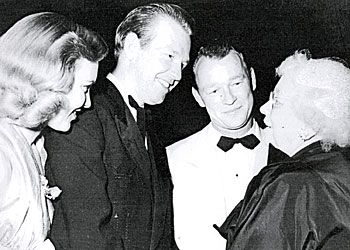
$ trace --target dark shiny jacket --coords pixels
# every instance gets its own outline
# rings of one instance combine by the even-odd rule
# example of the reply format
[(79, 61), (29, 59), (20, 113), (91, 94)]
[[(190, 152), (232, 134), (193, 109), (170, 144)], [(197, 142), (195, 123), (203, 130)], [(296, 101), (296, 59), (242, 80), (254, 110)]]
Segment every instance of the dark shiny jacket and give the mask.
[(158, 147), (151, 128), (148, 132), (148, 151), (147, 151), (137, 125), (119, 92), (111, 82), (107, 81), (102, 85), (98, 85), (102, 90), (93, 97), (93, 109), (87, 111), (79, 116), (79, 121), (72, 125), (72, 130), (67, 134), (62, 134), (52, 131), (47, 131), (46, 138), (46, 148), (48, 152), (48, 160), (46, 166), (46, 172), (50, 185), (57, 185), (63, 191), (59, 199), (54, 202), (55, 212), (50, 237), (57, 249), (77, 249), (81, 250), (116, 249), (130, 250), (139, 249), (158, 250), (177, 249), (173, 235), (172, 185), (166, 157), (165, 149)]
[(310, 249), (350, 249), (350, 163), (347, 157), (346, 150), (335, 147), (329, 152), (323, 152), (319, 141), (303, 149), (291, 158), (287, 157), (280, 162), (267, 166), (253, 179), (248, 187), (244, 200), (234, 210), (220, 229), (221, 233), (228, 239), (227, 249), (232, 250), (240, 249), (281, 250), (291, 249), (295, 250)]

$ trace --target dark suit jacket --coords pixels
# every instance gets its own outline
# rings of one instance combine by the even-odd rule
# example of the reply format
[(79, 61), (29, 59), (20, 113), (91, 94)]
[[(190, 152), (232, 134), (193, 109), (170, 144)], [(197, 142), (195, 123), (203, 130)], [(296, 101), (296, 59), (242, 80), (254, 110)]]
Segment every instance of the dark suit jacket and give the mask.
[(51, 130), (47, 131), (46, 138), (46, 148), (48, 152), (48, 158), (46, 166), (46, 174), (50, 185), (56, 185), (62, 189), (62, 195), (54, 202), (55, 212), (50, 237), (57, 249), (96, 249), (145, 249), (160, 250), (177, 249), (173, 235), (172, 185), (164, 148), (157, 147), (152, 129), (148, 129), (148, 152), (136, 123), (118, 90), (106, 79), (103, 85), (96, 85), (101, 91), (93, 97), (93, 108), (80, 115), (78, 121), (72, 125), (72, 130), (67, 134), (58, 133)]

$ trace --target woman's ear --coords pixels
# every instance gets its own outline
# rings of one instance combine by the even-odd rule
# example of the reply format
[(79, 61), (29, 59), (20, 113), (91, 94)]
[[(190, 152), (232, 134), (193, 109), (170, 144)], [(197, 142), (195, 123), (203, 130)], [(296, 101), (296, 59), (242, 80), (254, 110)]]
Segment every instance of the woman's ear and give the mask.
[(304, 142), (309, 140), (315, 136), (316, 134), (316, 132), (311, 128), (307, 126), (306, 126), (299, 128), (299, 136)]
[(200, 106), (201, 107), (205, 107), (205, 105), (198, 91), (199, 90), (196, 90), (193, 86), (192, 89), (192, 94), (197, 102)]
[(139, 39), (137, 35), (133, 32), (129, 32), (126, 36), (124, 40), (124, 45), (123, 49), (127, 57), (130, 61), (132, 61), (137, 58), (139, 52), (141, 48), (140, 40)]

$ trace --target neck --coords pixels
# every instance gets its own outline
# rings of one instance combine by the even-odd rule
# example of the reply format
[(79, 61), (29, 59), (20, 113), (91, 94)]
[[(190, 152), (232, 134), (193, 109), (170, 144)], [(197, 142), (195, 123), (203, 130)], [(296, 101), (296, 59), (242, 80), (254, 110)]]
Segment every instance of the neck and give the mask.
[(229, 129), (220, 127), (213, 123), (212, 122), (214, 129), (215, 129), (223, 135), (227, 137), (236, 138), (240, 138), (247, 134), (252, 128), (253, 126), (253, 119), (252, 119), (246, 123), (243, 127), (236, 129)]
[(308, 140), (303, 142), (297, 147), (293, 150), (287, 151), (289, 152), (283, 152), (285, 153), (291, 157), (293, 156), (301, 150), (306, 147), (312, 144), (313, 143), (321, 140), (321, 138), (317, 136), (315, 136), (313, 137)]
[(33, 144), (36, 140), (40, 134), (41, 132), (42, 131), (37, 131), (27, 128), (21, 126), (17, 126), (17, 127), (20, 131), (24, 137), (25, 137), (29, 144)]
[(131, 65), (128, 67), (125, 63), (123, 64), (118, 64), (118, 66), (111, 72), (116, 78), (118, 82), (118, 84), (125, 86), (125, 89), (127, 89), (130, 95), (133, 97), (140, 107), (144, 107), (144, 104), (139, 97), (137, 93), (138, 83), (136, 76), (135, 78), (135, 74), (131, 69), (134, 67)]

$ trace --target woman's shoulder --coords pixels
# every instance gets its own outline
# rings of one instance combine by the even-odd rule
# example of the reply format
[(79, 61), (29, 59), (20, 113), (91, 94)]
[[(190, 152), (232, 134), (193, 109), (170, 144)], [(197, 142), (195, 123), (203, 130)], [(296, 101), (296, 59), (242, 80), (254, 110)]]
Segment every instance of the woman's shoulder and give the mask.
[(301, 159), (293, 160), (292, 158), (283, 162), (269, 165), (262, 170), (257, 177), (260, 179), (260, 185), (277, 186), (282, 184), (291, 189), (300, 190), (304, 187), (305, 188), (310, 187), (315, 188), (316, 186), (323, 187), (326, 185), (331, 185), (339, 182), (350, 187), (350, 162), (343, 159), (340, 155), (327, 153), (324, 153), (326, 157), (318, 157), (316, 156), (311, 159)]
[(9, 153), (13, 151), (14, 151), (15, 144), (18, 143), (18, 135), (15, 131), (11, 124), (2, 119), (0, 119), (0, 152), (2, 159), (9, 158)]
[[(0, 171), (0, 188), (3, 198), (6, 193), (10, 183), (13, 170), (12, 165), (11, 158), (9, 153), (10, 147), (9, 149), (10, 144), (3, 140), (2, 139), (1, 132), (0, 134), (0, 164), (1, 162)], [(1, 202), (1, 197), (0, 199), (0, 204)]]
[(289, 160), (291, 161), (280, 162), (282, 163), (271, 164), (262, 169), (261, 172), (253, 179), (257, 179), (261, 186), (274, 186), (283, 184), (289, 187), (295, 187), (299, 188), (301, 184), (302, 185), (309, 183), (316, 183), (311, 180), (319, 178), (313, 169), (306, 164), (300, 161), (296, 160)]

